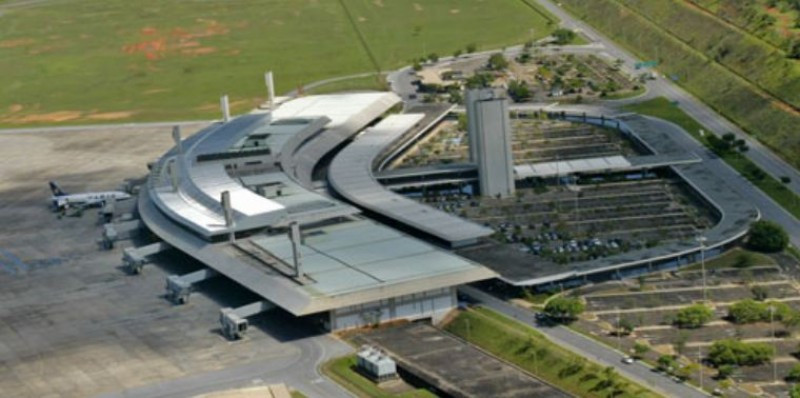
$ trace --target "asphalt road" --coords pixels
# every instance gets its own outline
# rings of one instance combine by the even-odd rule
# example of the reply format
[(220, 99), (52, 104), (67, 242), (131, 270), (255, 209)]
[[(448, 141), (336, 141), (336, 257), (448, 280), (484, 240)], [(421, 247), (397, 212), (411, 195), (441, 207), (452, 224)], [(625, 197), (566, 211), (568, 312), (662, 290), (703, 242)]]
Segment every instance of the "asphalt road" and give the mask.
[(621, 362), (623, 354), (562, 326), (550, 327), (544, 327), (537, 324), (533, 312), (526, 309), (516, 307), (469, 286), (459, 287), (459, 292), (472, 298), (486, 307), (515, 319), (541, 332), (554, 342), (604, 366), (612, 366), (622, 375), (667, 397), (696, 398), (708, 397), (708, 395), (698, 389), (682, 383), (677, 383), (658, 373), (653, 372), (652, 369), (643, 364), (637, 362), (629, 365)]
[[(660, 78), (655, 82), (649, 84), (649, 96), (662, 96), (679, 103), (679, 107), (702, 124), (718, 134), (733, 132), (737, 137), (745, 140), (751, 149), (745, 155), (773, 177), (789, 176), (792, 181), (789, 186), (795, 193), (800, 194), (800, 172), (773, 153), (722, 116), (713, 111), (701, 101), (666, 79)], [(628, 68), (632, 68), (637, 59), (617, 45), (611, 40), (597, 32), (589, 25), (577, 19), (549, 0), (537, 0), (538, 3), (561, 19), (563, 28), (578, 29), (595, 42), (601, 43), (607, 52), (616, 58), (623, 60)]]
[(316, 336), (289, 343), (297, 349), (293, 355), (276, 357), (241, 365), (152, 384), (123, 391), (99, 395), (98, 398), (182, 398), (216, 391), (270, 384), (282, 383), (301, 392), (310, 398), (349, 398), (354, 396), (335, 383), (324, 377), (318, 371), (320, 364), (332, 358), (346, 354), (351, 349), (346, 344), (327, 336)]

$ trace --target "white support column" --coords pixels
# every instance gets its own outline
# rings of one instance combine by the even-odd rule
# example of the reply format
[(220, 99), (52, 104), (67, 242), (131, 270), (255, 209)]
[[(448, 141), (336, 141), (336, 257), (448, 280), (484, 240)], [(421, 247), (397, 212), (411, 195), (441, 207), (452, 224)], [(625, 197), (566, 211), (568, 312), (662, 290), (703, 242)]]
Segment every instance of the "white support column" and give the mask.
[(223, 95), (220, 99), (220, 104), (222, 112), (223, 119), (221, 120), (224, 122), (228, 122), (230, 119), (230, 112), (228, 96), (227, 95)]
[(172, 137), (174, 141), (177, 148), (178, 152), (179, 155), (183, 155), (183, 151), (181, 135), (181, 129), (179, 125), (177, 125), (173, 127), (172, 133)]
[(234, 222), (229, 191), (225, 191), (221, 193), (221, 203), (225, 220), (225, 226), (229, 233), (229, 242), (235, 242)]
[(267, 101), (270, 109), (274, 109), (275, 95), (274, 85), (273, 72), (268, 70), (265, 74), (265, 82), (267, 89), (267, 95), (268, 93)]

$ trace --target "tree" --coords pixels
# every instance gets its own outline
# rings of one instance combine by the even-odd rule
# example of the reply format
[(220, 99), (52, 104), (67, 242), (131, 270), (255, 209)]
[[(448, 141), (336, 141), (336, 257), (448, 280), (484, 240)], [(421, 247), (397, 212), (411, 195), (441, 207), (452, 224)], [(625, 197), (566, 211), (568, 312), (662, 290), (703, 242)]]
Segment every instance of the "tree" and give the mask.
[(526, 82), (517, 80), (513, 80), (509, 82), (509, 83), (507, 92), (514, 102), (523, 102), (527, 100), (531, 97), (531, 93), (528, 87)]
[(695, 363), (691, 363), (678, 369), (676, 373), (677, 376), (682, 379), (688, 379), (693, 375), (691, 374), (697, 373), (699, 369), (699, 365)]
[(765, 252), (779, 252), (783, 250), (787, 247), (789, 240), (788, 234), (781, 226), (773, 222), (764, 220), (760, 220), (752, 224), (749, 232), (748, 245), (755, 250)]
[(462, 55), (463, 51), (461, 49), (457, 49), (453, 54), (453, 57), (456, 58), (460, 57)]
[(555, 39), (555, 44), (562, 45), (567, 44), (571, 42), (575, 39), (576, 35), (572, 30), (562, 28), (558, 28), (551, 34)]
[(427, 58), (430, 61), (434, 63), (438, 61), (439, 59), (439, 57), (437, 53), (430, 53)]
[(633, 324), (630, 320), (626, 318), (622, 318), (619, 323), (618, 325), (618, 329), (617, 333), (623, 335), (629, 335), (633, 332), (635, 328)]
[(783, 184), (788, 185), (791, 183), (791, 178), (788, 176), (781, 176), (780, 179)]
[(790, 391), (790, 398), (800, 398), (800, 384), (795, 384)]
[(680, 310), (675, 316), (674, 323), (681, 328), (699, 328), (709, 321), (713, 318), (713, 310), (707, 306), (702, 304), (695, 304)]
[(559, 296), (549, 300), (545, 306), (544, 311), (545, 313), (554, 318), (564, 321), (570, 321), (576, 319), (584, 311), (585, 307), (584, 303), (578, 298)]
[(503, 70), (507, 68), (509, 63), (503, 55), (502, 53), (496, 53), (491, 55), (488, 61), (487, 66), (490, 70), (499, 71)]
[(492, 75), (487, 73), (477, 73), (467, 79), (465, 84), (467, 88), (485, 88), (489, 87), (494, 79)]
[(634, 356), (638, 359), (639, 359), (643, 358), (645, 354), (650, 351), (650, 346), (646, 344), (638, 343), (636, 343), (633, 348), (634, 350)]
[(734, 133), (730, 132), (723, 134), (722, 139), (727, 142), (732, 146), (732, 145), (736, 139), (736, 137)]
[(466, 53), (473, 53), (477, 51), (477, 45), (474, 43), (469, 43), (465, 48)]
[(657, 365), (658, 369), (662, 371), (669, 372), (670, 370), (675, 368), (676, 362), (674, 357), (670, 355), (661, 355), (657, 360)]
[(761, 364), (771, 359), (774, 354), (772, 345), (765, 343), (746, 343), (733, 339), (725, 339), (714, 342), (710, 348), (708, 356), (710, 362), (718, 367), (725, 365), (752, 366)]
[(412, 67), (414, 71), (418, 71), (422, 70), (422, 66), (420, 62), (417, 60), (415, 60), (412, 66)]
[(763, 303), (760, 303), (751, 299), (747, 299), (735, 303), (729, 307), (728, 316), (731, 321), (738, 324), (743, 324), (759, 322), (764, 320), (764, 312), (767, 306)]
[(791, 369), (787, 376), (786, 375), (786, 380), (792, 382), (800, 382), (800, 364), (795, 364)]

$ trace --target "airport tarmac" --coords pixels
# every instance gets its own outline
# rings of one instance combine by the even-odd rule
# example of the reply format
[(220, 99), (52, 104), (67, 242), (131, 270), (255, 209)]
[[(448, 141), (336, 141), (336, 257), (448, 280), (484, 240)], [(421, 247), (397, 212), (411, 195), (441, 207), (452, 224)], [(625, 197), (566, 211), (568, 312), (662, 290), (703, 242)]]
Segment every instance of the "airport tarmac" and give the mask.
[[(117, 189), (124, 179), (146, 175), (146, 164), (172, 146), (170, 127), (124, 128), (13, 134), (0, 134), (0, 269), (0, 395), (12, 397), (161, 396), (188, 396), (220, 389), (281, 381), (311, 396), (346, 396), (337, 386), (320, 378), (315, 365), (328, 357), (346, 352), (349, 347), (296, 321), (283, 312), (270, 312), (255, 318), (245, 340), (230, 343), (217, 332), (220, 307), (241, 305), (254, 298), (235, 284), (220, 277), (205, 283), (186, 306), (173, 306), (163, 296), (166, 275), (191, 271), (198, 266), (182, 255), (169, 252), (159, 256), (138, 276), (129, 275), (120, 268), (122, 249), (133, 243), (123, 240), (112, 251), (101, 251), (96, 242), (102, 231), (96, 209), (87, 210), (81, 218), (59, 217), (48, 208), (50, 192), (46, 181), (55, 180), (68, 192)], [(118, 210), (134, 204), (118, 203)], [(184, 134), (197, 130), (184, 127)], [(204, 374), (202, 381), (192, 378)]]

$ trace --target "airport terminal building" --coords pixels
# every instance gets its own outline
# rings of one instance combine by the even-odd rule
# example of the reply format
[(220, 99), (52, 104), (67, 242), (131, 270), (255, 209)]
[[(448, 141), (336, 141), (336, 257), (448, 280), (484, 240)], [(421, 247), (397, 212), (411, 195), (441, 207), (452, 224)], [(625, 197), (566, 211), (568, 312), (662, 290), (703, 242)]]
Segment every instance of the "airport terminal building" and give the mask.
[[(153, 164), (146, 185), (139, 196), (138, 208), (143, 224), (162, 240), (158, 248), (172, 247), (191, 256), (208, 268), (182, 280), (176, 276), (169, 284), (185, 285), (215, 274), (227, 277), (262, 297), (264, 301), (242, 309), (223, 311), (220, 322), (234, 321), (277, 306), (296, 316), (316, 314), (327, 330), (338, 330), (399, 319), (438, 318), (456, 306), (456, 286), (497, 276), (488, 268), (367, 218), (358, 209), (330, 196), (321, 183), (319, 164), (326, 156), (364, 129), (380, 121), (401, 100), (393, 93), (361, 93), (304, 97), (288, 101), (270, 112), (257, 112), (216, 123), (185, 139), (174, 133), (176, 145)], [(143, 248), (126, 250), (125, 262), (133, 266), (151, 252)], [(463, 220), (481, 237), (488, 232)]]

